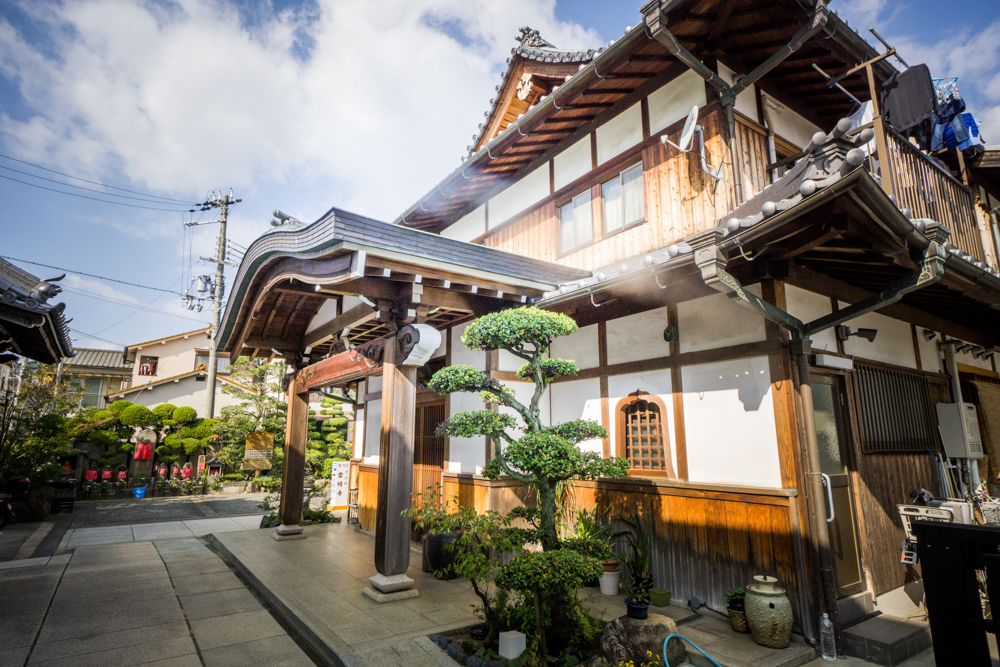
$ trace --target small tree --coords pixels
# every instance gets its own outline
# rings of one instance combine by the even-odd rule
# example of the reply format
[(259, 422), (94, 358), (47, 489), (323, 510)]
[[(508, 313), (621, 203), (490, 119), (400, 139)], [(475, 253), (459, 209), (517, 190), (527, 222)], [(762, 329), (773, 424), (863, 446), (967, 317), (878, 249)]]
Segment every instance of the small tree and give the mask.
[(286, 367), (284, 362), (268, 362), (238, 358), (230, 367), (230, 378), (236, 385), (226, 384), (221, 391), (240, 400), (239, 404), (222, 408), (215, 433), (221, 446), (218, 456), (228, 473), (238, 470), (244, 460), (246, 439), (249, 434), (261, 431), (274, 435), (275, 457), (272, 462), (276, 470), (280, 465), (284, 444), (287, 407), (280, 385)]
[(517, 372), (517, 377), (536, 385), (527, 405), (517, 399), (513, 390), (487, 374), (469, 366), (451, 366), (438, 371), (430, 381), (429, 387), (441, 395), (459, 392), (479, 393), (485, 401), (512, 409), (520, 418), (520, 425), (514, 415), (485, 409), (457, 414), (438, 428), (439, 434), (459, 437), (488, 436), (494, 441), (494, 454), (483, 470), (483, 476), (494, 480), (503, 473), (537, 490), (538, 537), (545, 551), (558, 549), (557, 516), (557, 493), (559, 484), (574, 478), (620, 477), (627, 473), (629, 463), (623, 458), (602, 459), (601, 454), (580, 451), (578, 443), (608, 436), (602, 425), (590, 420), (576, 420), (546, 427), (541, 421), (539, 403), (547, 387), (556, 379), (576, 374), (577, 368), (573, 361), (549, 358), (547, 354), (554, 338), (574, 333), (578, 327), (570, 317), (532, 307), (524, 307), (486, 315), (471, 323), (462, 335), (462, 343), (470, 349), (483, 351), (504, 350), (525, 361)]

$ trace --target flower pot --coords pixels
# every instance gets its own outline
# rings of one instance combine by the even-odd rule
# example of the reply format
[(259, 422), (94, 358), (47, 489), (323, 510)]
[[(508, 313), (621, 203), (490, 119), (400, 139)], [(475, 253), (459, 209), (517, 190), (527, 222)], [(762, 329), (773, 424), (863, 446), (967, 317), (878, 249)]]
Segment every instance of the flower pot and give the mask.
[(648, 612), (650, 605), (649, 601), (641, 604), (634, 603), (626, 599), (625, 602), (627, 609), (627, 616), (636, 619), (646, 619), (648, 616)]
[(748, 633), (750, 632), (745, 611), (730, 607), (727, 609), (732, 630), (738, 633)]
[(601, 561), (601, 564), (605, 572), (615, 572), (620, 570), (620, 563), (618, 559), (611, 559), (607, 560)]
[(665, 607), (670, 604), (671, 596), (671, 591), (666, 589), (658, 588), (651, 588), (649, 591), (650, 601), (653, 606), (661, 607)]
[(618, 595), (621, 572), (618, 570), (615, 571), (607, 571), (600, 577), (600, 589), (602, 594), (610, 596)]
[(455, 558), (452, 546), (461, 536), (461, 532), (456, 531), (446, 534), (435, 534), (427, 533), (422, 537), (423, 557), (422, 568), (423, 572), (435, 573), (441, 570), (446, 570), (446, 574), (438, 578), (447, 579), (453, 579), (457, 577), (451, 566)]
[(745, 615), (754, 640), (758, 644), (772, 648), (784, 648), (789, 645), (793, 619), (791, 605), (782, 588), (775, 586), (777, 580), (773, 577), (755, 576), (754, 578), (758, 583), (747, 587), (745, 602)]

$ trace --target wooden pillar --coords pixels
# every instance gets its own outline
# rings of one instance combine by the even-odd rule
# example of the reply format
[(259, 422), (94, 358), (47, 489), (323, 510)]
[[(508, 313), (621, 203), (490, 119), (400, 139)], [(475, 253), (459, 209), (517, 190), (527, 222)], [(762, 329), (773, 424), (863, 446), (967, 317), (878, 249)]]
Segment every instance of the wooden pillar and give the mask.
[[(416, 383), (416, 366), (396, 366), (396, 338), (391, 338), (386, 342), (383, 369), (378, 497), (376, 522), (375, 562), (377, 571), (385, 578), (404, 577), (409, 564), (411, 526), (409, 518), (401, 516), (402, 512), (410, 508), (412, 488)], [(392, 585), (389, 590), (372, 580), (373, 586), (386, 593), (400, 590), (404, 586)]]
[(283, 470), (279, 512), (281, 523), (273, 535), (275, 539), (292, 539), (304, 537), (300, 523), (302, 515), (302, 506), (305, 466), (305, 456), (308, 426), (308, 392), (299, 394), (300, 387), (296, 379), (289, 385)]

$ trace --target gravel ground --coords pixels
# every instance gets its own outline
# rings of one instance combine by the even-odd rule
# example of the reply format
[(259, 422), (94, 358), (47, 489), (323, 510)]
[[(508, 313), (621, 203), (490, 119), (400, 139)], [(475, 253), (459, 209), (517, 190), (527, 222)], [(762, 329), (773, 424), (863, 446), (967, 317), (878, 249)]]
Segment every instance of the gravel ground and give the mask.
[(74, 529), (80, 527), (198, 519), (261, 513), (257, 505), (268, 494), (256, 493), (227, 496), (189, 496), (103, 501), (76, 502), (73, 513), (76, 517), (73, 524)]

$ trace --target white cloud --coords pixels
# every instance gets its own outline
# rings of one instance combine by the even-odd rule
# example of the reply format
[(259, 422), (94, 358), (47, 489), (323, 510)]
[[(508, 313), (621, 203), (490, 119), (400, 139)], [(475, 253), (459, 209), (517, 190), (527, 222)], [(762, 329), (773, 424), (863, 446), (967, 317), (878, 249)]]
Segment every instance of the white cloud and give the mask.
[[(33, 115), (26, 120), (0, 114), (0, 141), (20, 157), (99, 177), (120, 176), (145, 189), (196, 197), (221, 183), (252, 193), (279, 188), (287, 198), (312, 206), (333, 204), (389, 220), (457, 165), (499, 78), (496, 64), (507, 58), (519, 25), (532, 25), (552, 42), (568, 49), (599, 46), (597, 34), (554, 19), (554, 0), (440, 0), (371, 2), (366, 0), (321, 0), (313, 14), (256, 12), (250, 29), (229, 0), (180, 0), (166, 7), (137, 0), (78, 0), (70, 3), (24, 2), (20, 5), (51, 40), (52, 53), (25, 39), (14, 26), (0, 18), (0, 74), (15, 82)], [(312, 45), (303, 59), (303, 43)]]
[(138, 303), (138, 300), (132, 296), (117, 289), (106, 283), (73, 274), (69, 274), (58, 284), (70, 288), (70, 292), (77, 290), (94, 295), (105, 297), (132, 304)]

